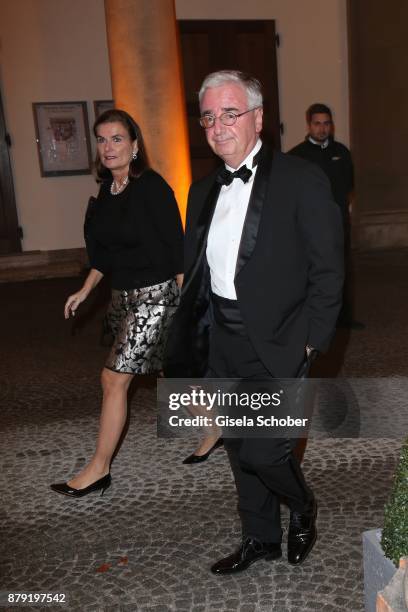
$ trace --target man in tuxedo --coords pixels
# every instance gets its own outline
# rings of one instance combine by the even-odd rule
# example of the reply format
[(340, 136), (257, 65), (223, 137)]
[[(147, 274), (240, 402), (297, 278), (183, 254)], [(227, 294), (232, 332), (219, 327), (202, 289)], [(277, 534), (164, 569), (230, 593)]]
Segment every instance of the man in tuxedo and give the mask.
[[(168, 339), (164, 369), (167, 376), (254, 379), (288, 378), (303, 374), (316, 353), (328, 349), (341, 303), (343, 246), (338, 206), (332, 201), (329, 182), (320, 169), (303, 160), (269, 150), (260, 140), (262, 125), (262, 96), (260, 82), (239, 71), (219, 71), (206, 77), (199, 93), (201, 119), (209, 146), (224, 162), (224, 167), (192, 185), (189, 194), (185, 242), (185, 278), (180, 305)], [(249, 438), (224, 440), (236, 483), (243, 538), (239, 549), (214, 564), (211, 569), (214, 574), (236, 573), (261, 559), (280, 558), (282, 537), (279, 497), (284, 495), (291, 510), (288, 537), (288, 561), (296, 565), (305, 560), (316, 540), (316, 501), (293, 454), (295, 439)]]

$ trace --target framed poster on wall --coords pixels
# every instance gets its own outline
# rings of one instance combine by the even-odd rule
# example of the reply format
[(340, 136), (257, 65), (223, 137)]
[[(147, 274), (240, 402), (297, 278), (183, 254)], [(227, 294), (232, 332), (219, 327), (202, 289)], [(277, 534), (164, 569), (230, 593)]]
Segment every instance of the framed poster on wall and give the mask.
[(110, 110), (114, 108), (114, 101), (112, 100), (95, 100), (94, 103), (94, 109), (95, 119), (97, 119), (101, 114), (107, 110)]
[(39, 102), (33, 104), (33, 109), (41, 176), (45, 177), (71, 175), (91, 174), (91, 155), (88, 118), (86, 102)]

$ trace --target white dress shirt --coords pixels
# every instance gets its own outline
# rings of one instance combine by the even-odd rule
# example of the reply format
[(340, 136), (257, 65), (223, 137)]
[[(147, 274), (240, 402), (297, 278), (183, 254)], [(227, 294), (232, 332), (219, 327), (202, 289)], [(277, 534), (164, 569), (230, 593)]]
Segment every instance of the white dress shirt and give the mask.
[[(263, 144), (258, 140), (254, 148), (240, 166), (245, 165), (252, 170), (252, 175), (246, 184), (239, 178), (235, 178), (230, 185), (222, 185), (209, 231), (206, 253), (211, 275), (211, 286), (212, 292), (219, 296), (233, 300), (237, 299), (234, 281), (238, 253), (246, 214), (256, 172), (256, 167), (252, 168), (253, 158)], [(226, 165), (226, 168), (232, 172), (237, 170)]]

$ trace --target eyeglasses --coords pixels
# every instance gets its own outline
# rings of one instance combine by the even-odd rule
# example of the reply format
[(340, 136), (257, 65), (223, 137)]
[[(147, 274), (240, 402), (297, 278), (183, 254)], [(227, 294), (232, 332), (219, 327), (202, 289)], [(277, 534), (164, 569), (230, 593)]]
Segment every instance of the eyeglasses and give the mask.
[[(241, 113), (236, 113), (229, 111), (222, 113), (218, 118), (224, 126), (231, 126), (235, 124), (238, 118), (260, 107), (259, 106), (247, 110)], [(211, 114), (206, 114), (201, 116), (199, 120), (200, 125), (205, 129), (212, 128), (215, 124), (217, 117)]]

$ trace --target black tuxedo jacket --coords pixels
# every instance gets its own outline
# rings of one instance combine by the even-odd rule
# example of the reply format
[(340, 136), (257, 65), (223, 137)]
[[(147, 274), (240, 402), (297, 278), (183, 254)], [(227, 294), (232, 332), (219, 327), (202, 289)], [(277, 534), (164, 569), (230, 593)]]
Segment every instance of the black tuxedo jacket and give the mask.
[[(342, 297), (343, 269), (343, 245), (342, 224), (338, 207), (332, 199), (329, 182), (320, 169), (306, 161), (279, 153), (273, 153), (262, 146), (242, 234), (236, 267), (235, 282), (238, 303), (248, 335), (262, 363), (274, 377), (294, 377), (305, 358), (305, 347), (308, 343), (319, 351), (326, 351), (333, 335)], [(188, 203), (185, 242), (185, 276), (180, 305), (169, 333), (165, 354), (164, 371), (166, 376), (179, 377), (202, 377), (207, 368), (209, 330), (211, 325), (210, 274), (206, 257), (207, 235), (220, 190), (215, 173), (191, 185)]]

